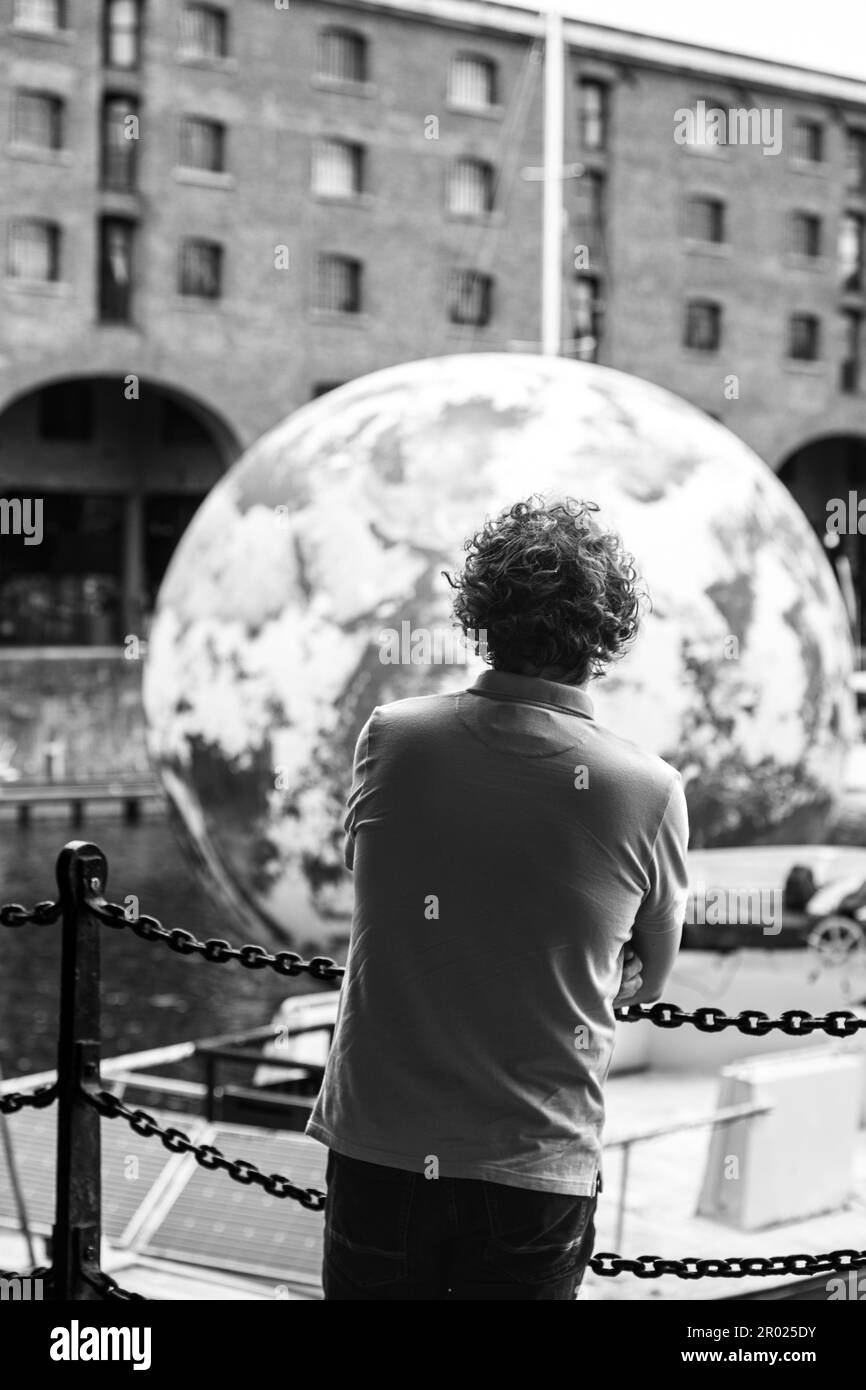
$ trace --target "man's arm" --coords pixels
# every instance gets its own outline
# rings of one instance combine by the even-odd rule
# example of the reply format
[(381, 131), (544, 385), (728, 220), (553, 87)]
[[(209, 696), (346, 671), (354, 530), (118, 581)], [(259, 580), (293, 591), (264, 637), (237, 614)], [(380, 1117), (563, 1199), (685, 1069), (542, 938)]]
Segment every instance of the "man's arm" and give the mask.
[(687, 807), (681, 779), (678, 773), (654, 843), (648, 870), (650, 884), (633, 925), (631, 943), (641, 963), (642, 986), (628, 999), (628, 1003), (650, 1003), (660, 999), (676, 959), (680, 944), (688, 892), (687, 853), (689, 831)]
[(354, 862), (355, 828), (355, 815), (359, 799), (363, 791), (370, 752), (370, 730), (378, 707), (373, 710), (359, 735), (354, 754), (352, 783), (348, 798), (344, 827), (346, 833), (344, 849), (344, 861), (347, 868), (352, 871)]

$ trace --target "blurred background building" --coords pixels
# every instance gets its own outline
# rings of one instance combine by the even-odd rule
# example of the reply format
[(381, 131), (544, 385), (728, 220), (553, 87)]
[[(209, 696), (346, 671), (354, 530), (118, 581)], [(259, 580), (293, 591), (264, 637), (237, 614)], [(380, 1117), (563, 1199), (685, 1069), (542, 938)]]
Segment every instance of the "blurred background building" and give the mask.
[[(400, 361), (460, 351), (535, 350), (539, 344), (542, 117), (541, 20), (530, 5), (469, 0), (246, 0), (224, 5), (164, 0), (0, 0), (0, 497), (44, 499), (42, 543), (4, 534), (0, 551), (0, 755), (24, 777), (134, 773), (146, 767), (130, 636), (144, 639), (156, 591), (175, 544), (201, 499), (245, 446), (292, 410), (351, 378)], [(567, 273), (564, 355), (598, 361), (670, 387), (741, 435), (780, 475), (823, 535), (828, 497), (845, 497), (866, 475), (866, 380), (862, 366), (866, 205), (866, 83), (568, 19), (563, 255)], [(781, 111), (781, 150), (713, 138), (676, 143), (677, 111), (709, 108)], [(832, 556), (848, 586), (858, 642), (866, 578), (863, 537), (844, 536)]]

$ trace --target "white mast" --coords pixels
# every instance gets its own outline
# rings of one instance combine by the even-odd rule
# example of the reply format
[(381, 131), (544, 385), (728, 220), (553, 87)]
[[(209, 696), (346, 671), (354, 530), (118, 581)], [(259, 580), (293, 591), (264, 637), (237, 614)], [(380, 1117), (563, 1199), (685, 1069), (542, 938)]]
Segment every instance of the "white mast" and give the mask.
[(542, 335), (542, 354), (560, 355), (562, 339), (563, 248), (562, 243), (563, 220), (562, 189), (564, 146), (564, 41), (563, 18), (559, 5), (562, 0), (546, 0), (544, 74), (544, 152), (541, 327)]

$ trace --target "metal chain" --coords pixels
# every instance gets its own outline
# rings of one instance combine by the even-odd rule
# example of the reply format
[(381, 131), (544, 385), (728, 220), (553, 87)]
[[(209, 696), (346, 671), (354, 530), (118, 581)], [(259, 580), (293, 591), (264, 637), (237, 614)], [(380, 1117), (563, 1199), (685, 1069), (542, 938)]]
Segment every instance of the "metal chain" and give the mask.
[(656, 1256), (640, 1256), (632, 1259), (605, 1252), (593, 1256), (588, 1264), (596, 1275), (612, 1277), (624, 1273), (630, 1273), (640, 1278), (656, 1278), (669, 1273), (683, 1279), (714, 1278), (734, 1278), (788, 1275), (806, 1277), (866, 1267), (866, 1251), (846, 1249), (819, 1255), (801, 1254), (767, 1257), (736, 1257), (709, 1259), (690, 1257), (675, 1259)]
[(307, 962), (295, 952), (285, 951), (274, 953), (259, 945), (246, 945), (239, 948), (222, 939), (210, 939), (203, 942), (184, 929), (166, 929), (157, 918), (142, 913), (131, 919), (124, 908), (117, 904), (88, 900), (88, 908), (103, 923), (117, 929), (128, 929), (145, 941), (160, 941), (181, 955), (199, 954), (209, 963), (225, 963), (234, 959), (248, 969), (258, 970), (271, 967), (278, 975), (295, 976), (305, 972), (317, 979), (328, 981), (342, 978), (346, 969), (327, 957), (316, 957)]
[(85, 1092), (88, 1101), (103, 1115), (109, 1118), (121, 1117), (127, 1121), (135, 1132), (145, 1137), (157, 1136), (165, 1147), (174, 1153), (191, 1153), (199, 1165), (208, 1170), (221, 1169), (242, 1185), (258, 1185), (271, 1196), (295, 1200), (308, 1210), (319, 1211), (324, 1209), (326, 1195), (322, 1190), (301, 1188), (292, 1183), (290, 1179), (280, 1174), (265, 1174), (255, 1165), (243, 1159), (229, 1160), (221, 1151), (210, 1145), (196, 1145), (184, 1132), (173, 1128), (165, 1129), (145, 1111), (128, 1107), (112, 1093), (102, 1091), (97, 1093)]
[(49, 1083), (30, 1092), (11, 1092), (0, 1096), (0, 1114), (14, 1114), (26, 1107), (44, 1108), (53, 1103), (57, 1096), (57, 1083)]
[(47, 925), (56, 921), (61, 917), (62, 909), (60, 902), (48, 901), (38, 902), (33, 908), (29, 910), (20, 904), (13, 903), (0, 906), (0, 925), (10, 927), (18, 927), (31, 923), (38, 925)]
[(86, 1273), (84, 1275), (86, 1282), (100, 1293), (103, 1299), (107, 1301), (151, 1301), (145, 1295), (124, 1289), (108, 1274), (101, 1270), (94, 1277)]
[(40, 1280), (43, 1285), (43, 1294), (46, 1290), (53, 1291), (54, 1271), (52, 1267), (38, 1267), (26, 1273), (22, 1273), (15, 1271), (6, 1271), (0, 1270), (0, 1283), (5, 1284), (9, 1281), (33, 1281)]
[(775, 1030), (791, 1036), (805, 1036), (817, 1031), (822, 1031), (834, 1037), (849, 1037), (861, 1029), (866, 1029), (866, 1017), (861, 1017), (848, 1010), (836, 1010), (820, 1016), (814, 1016), (806, 1010), (798, 1009), (787, 1010), (777, 1018), (771, 1018), (763, 1011), (751, 1009), (741, 1011), (735, 1016), (726, 1015), (723, 1009), (712, 1006), (700, 1007), (692, 1011), (683, 1010), (679, 1006), (660, 1002), (651, 1005), (645, 1004), (625, 1005), (615, 1010), (617, 1019), (624, 1022), (649, 1021), (659, 1028), (678, 1028), (687, 1023), (704, 1033), (718, 1033), (729, 1027), (750, 1036), (761, 1037)]

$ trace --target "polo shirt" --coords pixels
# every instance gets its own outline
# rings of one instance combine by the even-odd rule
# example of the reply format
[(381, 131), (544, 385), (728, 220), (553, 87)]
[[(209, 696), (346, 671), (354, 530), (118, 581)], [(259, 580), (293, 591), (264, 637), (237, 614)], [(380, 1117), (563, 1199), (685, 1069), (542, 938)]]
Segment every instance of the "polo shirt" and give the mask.
[(307, 1133), (340, 1153), (387, 1167), (576, 1195), (593, 1195), (600, 1175), (604, 1083), (611, 1061), (624, 948), (636, 923), (678, 933), (685, 915), (688, 821), (680, 774), (665, 762), (595, 722), (592, 699), (582, 689), (535, 677), (488, 670), (467, 689), (376, 706), (358, 737), (346, 822), (346, 865), (354, 868), (354, 909), (348, 957), (332, 1048)]

